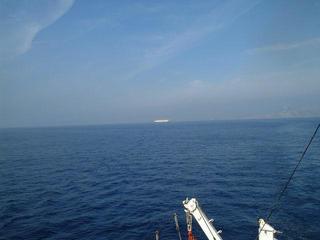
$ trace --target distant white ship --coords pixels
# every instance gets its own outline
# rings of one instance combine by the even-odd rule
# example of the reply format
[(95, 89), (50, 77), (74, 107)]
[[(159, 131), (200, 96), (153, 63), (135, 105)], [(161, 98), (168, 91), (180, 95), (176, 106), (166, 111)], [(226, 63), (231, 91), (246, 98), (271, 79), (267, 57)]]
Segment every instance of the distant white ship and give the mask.
[(157, 119), (159, 120), (154, 120), (154, 123), (166, 123), (170, 121), (167, 119)]

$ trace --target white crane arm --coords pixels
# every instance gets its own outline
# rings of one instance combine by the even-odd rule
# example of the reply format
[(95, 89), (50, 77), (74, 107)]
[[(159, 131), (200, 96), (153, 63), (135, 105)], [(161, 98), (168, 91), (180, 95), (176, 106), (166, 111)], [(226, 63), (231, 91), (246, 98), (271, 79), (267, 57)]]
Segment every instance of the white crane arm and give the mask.
[(207, 237), (210, 240), (222, 240), (222, 239), (218, 232), (212, 224), (212, 221), (207, 218), (207, 217), (198, 204), (197, 200), (194, 198), (188, 200), (188, 197), (183, 203), (185, 210), (186, 211), (190, 212), (194, 217)]

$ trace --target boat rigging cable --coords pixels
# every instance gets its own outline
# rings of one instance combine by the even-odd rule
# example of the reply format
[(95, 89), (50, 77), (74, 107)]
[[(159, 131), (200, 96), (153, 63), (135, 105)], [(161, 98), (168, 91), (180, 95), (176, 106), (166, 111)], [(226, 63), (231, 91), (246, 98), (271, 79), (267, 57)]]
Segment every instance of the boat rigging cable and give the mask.
[[(280, 201), (284, 194), (286, 190), (294, 175), (302, 161), (309, 147), (313, 141), (316, 135), (319, 128), (320, 128), (320, 124), (319, 123), (303, 152), (293, 171), (292, 172), (284, 186), (277, 198), (275, 202), (270, 209), (270, 211), (266, 219), (266, 221), (267, 223), (275, 210), (276, 210), (279, 205)], [(260, 230), (256, 238), (256, 240), (258, 239), (260, 233), (263, 229), (266, 223), (264, 223), (264, 224)]]

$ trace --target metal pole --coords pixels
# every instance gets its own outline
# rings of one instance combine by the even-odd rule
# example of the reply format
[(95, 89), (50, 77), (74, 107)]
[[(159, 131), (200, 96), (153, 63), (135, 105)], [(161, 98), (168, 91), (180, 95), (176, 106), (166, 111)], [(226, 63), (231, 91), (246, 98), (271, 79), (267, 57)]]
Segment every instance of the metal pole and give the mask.
[(176, 226), (176, 228), (179, 238), (179, 240), (183, 240), (182, 239), (181, 235), (178, 221), (178, 217), (176, 213), (174, 213), (174, 218)]

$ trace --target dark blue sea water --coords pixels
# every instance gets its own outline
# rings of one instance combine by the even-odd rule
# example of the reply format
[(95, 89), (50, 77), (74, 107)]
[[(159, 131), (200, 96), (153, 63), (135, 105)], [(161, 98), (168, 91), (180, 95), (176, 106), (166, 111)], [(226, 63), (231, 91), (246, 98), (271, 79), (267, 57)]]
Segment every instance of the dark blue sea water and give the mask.
[[(181, 202), (187, 197), (197, 197), (203, 209), (209, 218), (214, 218), (216, 227), (223, 230), (222, 239), (255, 239), (257, 232), (257, 218), (266, 216), (269, 208), (287, 179), (320, 119), (292, 119), (287, 120), (230, 121), (157, 124), (139, 124), (74, 127), (0, 129), (0, 239), (133, 239), (154, 239), (154, 230), (160, 230), (160, 239), (178, 239), (172, 216), (174, 212), (178, 213), (183, 237), (185, 235), (185, 218)], [(320, 133), (314, 141), (301, 166), (296, 173), (282, 201), (281, 208), (271, 217), (271, 224), (284, 233), (278, 239), (320, 239)], [(194, 230), (199, 239), (206, 239), (197, 225), (194, 220)]]

